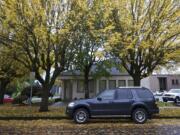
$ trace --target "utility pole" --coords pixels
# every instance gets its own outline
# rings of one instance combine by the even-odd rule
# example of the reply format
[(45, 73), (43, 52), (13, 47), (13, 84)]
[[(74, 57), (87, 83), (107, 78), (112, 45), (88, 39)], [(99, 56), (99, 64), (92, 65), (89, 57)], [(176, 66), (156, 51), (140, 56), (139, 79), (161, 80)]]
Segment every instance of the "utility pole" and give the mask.
[(32, 92), (34, 80), (35, 76), (35, 72), (30, 72), (30, 83), (31, 87), (30, 94), (30, 107), (32, 103)]

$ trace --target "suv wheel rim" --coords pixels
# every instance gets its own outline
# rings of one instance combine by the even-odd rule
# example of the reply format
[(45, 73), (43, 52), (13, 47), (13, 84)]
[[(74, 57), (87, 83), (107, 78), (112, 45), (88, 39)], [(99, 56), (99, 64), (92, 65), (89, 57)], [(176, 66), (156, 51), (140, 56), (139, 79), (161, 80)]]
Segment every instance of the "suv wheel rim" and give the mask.
[(85, 112), (83, 111), (79, 111), (78, 113), (77, 111), (76, 118), (76, 119), (78, 123), (82, 123), (86, 121), (87, 116)]
[(145, 117), (145, 113), (142, 111), (137, 111), (135, 114), (135, 119), (139, 122), (143, 122), (146, 118)]

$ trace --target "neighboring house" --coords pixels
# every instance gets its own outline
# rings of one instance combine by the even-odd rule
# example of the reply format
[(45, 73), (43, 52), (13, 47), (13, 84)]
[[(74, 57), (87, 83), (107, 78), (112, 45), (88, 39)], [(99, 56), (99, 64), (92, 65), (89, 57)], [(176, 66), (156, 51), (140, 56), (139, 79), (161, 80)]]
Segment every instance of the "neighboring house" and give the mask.
[(148, 77), (141, 80), (141, 86), (143, 86), (150, 89), (152, 91), (158, 91), (156, 90), (160, 91), (158, 90), (163, 91), (169, 91), (171, 89), (176, 88), (180, 88), (180, 74), (155, 74), (157, 75), (152, 75)]
[[(133, 80), (131, 76), (127, 73), (125, 73), (119, 72), (119, 70), (115, 68), (111, 68), (109, 71), (110, 75), (109, 77), (102, 77), (98, 79), (93, 79), (91, 75), (89, 78), (89, 83), (90, 97), (92, 97), (94, 96), (101, 91), (107, 89), (111, 89), (115, 88), (120, 87), (134, 86)], [(83, 75), (78, 71), (66, 71), (68, 72), (64, 72), (61, 74), (59, 79), (62, 81), (62, 93), (61, 98), (65, 100), (70, 100), (84, 98), (85, 93), (84, 92), (84, 88)], [(153, 92), (159, 90), (169, 90), (172, 88), (180, 88), (180, 75), (153, 75), (151, 76), (150, 76), (141, 80), (141, 86), (148, 88)]]
[[(131, 76), (130, 76), (126, 73), (120, 73), (118, 69), (114, 68), (111, 68), (109, 71), (110, 76), (108, 77), (102, 77), (98, 79), (93, 79), (91, 75), (89, 78), (89, 83), (90, 97), (92, 97), (94, 96), (101, 91), (107, 89), (112, 89), (118, 87), (133, 86), (133, 80)], [(66, 100), (68, 100), (84, 98), (84, 90), (83, 75), (78, 71), (66, 71), (68, 72), (64, 72), (60, 75), (60, 79), (62, 82), (62, 98)]]

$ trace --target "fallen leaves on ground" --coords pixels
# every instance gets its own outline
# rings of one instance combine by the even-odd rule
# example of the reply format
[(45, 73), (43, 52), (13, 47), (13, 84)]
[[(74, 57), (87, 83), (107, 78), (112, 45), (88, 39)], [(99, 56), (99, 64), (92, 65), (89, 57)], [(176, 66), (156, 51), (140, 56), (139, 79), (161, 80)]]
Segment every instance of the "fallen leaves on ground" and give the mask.
[(173, 135), (179, 133), (180, 131), (180, 120), (175, 119), (171, 119), (169, 120), (165, 119), (157, 120), (159, 119), (148, 120), (147, 123), (143, 124), (144, 125), (134, 124), (131, 120), (127, 119), (92, 119), (94, 120), (90, 120), (87, 124), (76, 124), (71, 120), (35, 120), (29, 121), (15, 120), (5, 121), (0, 120), (0, 133), (7, 134), (21, 134), (26, 135), (24, 134), (38, 135), (47, 135), (60, 134), (75, 135), (79, 134), (83, 135), (88, 134), (97, 135), (102, 134), (100, 135), (118, 134), (116, 135), (122, 134), (126, 135), (139, 134), (146, 134), (150, 135), (159, 134), (170, 135), (170, 133)]

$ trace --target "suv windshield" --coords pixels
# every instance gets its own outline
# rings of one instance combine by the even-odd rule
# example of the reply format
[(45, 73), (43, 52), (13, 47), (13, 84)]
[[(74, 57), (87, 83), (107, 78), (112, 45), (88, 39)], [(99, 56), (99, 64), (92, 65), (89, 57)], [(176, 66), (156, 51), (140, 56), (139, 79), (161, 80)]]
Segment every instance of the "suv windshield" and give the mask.
[(175, 93), (180, 93), (180, 89), (172, 89), (168, 92)]

